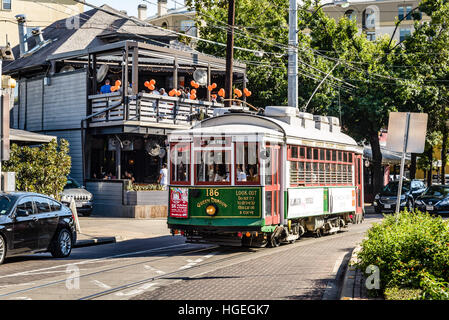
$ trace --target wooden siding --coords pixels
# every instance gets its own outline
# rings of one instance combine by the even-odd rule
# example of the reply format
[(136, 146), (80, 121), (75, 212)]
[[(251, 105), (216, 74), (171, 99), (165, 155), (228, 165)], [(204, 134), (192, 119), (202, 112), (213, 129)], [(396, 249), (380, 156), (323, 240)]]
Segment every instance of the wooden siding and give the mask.
[(81, 120), (86, 117), (86, 71), (59, 75), (51, 78), (51, 86), (45, 86), (44, 95), (44, 130), (72, 129), (81, 127)]
[(68, 141), (70, 145), (69, 148), (69, 154), (71, 157), (72, 164), (71, 171), (70, 175), (76, 180), (80, 183), (83, 183), (83, 176), (82, 172), (83, 168), (82, 163), (82, 151), (81, 134), (81, 130), (68, 130), (66, 131), (45, 131), (44, 134), (52, 135), (58, 137), (58, 142), (62, 138)]
[(42, 131), (42, 94), (43, 84), (42, 80), (33, 80), (27, 82), (26, 99), (26, 126), (25, 130), (32, 131)]

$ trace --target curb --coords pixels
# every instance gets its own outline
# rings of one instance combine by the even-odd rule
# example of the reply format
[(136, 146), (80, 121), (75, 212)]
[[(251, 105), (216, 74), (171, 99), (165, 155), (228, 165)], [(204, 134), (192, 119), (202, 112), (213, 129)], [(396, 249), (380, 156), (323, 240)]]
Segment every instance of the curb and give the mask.
[(116, 242), (116, 238), (114, 237), (100, 237), (102, 238), (97, 238), (82, 240), (77, 240), (76, 244), (72, 247), (76, 248), (92, 246), (106, 244), (114, 243)]
[(362, 274), (359, 269), (358, 271), (354, 265), (357, 260), (357, 255), (358, 251), (362, 248), (358, 246), (353, 249), (352, 254), (350, 260), (347, 265), (346, 270), (343, 281), (342, 288), (340, 296), (340, 300), (345, 300), (364, 299), (363, 294), (361, 288), (362, 278)]

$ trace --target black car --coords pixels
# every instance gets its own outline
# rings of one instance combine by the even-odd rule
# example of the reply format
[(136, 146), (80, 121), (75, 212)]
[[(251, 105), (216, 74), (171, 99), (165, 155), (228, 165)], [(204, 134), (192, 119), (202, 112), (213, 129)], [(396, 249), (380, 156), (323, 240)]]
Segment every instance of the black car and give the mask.
[[(376, 213), (389, 212), (394, 212), (396, 209), (396, 204), (399, 182), (395, 181), (387, 184), (380, 193), (376, 195), (373, 203)], [(419, 196), (426, 190), (426, 186), (422, 181), (416, 180), (410, 181), (403, 181), (401, 196), (401, 201), (400, 206), (401, 210), (406, 208), (410, 211), (414, 210), (415, 199)]]
[(74, 220), (70, 209), (53, 199), (43, 195), (34, 193), (27, 193), (16, 192), (12, 193), (0, 193), (0, 264), (4, 262), (5, 257), (27, 253), (44, 252), (49, 251), (53, 257), (62, 258), (70, 255), (73, 245), (76, 241), (76, 229)]
[(433, 185), (428, 188), (423, 194), (416, 199), (415, 204), (415, 208), (423, 212), (428, 212), (434, 214), (445, 214), (449, 213), (449, 185)]

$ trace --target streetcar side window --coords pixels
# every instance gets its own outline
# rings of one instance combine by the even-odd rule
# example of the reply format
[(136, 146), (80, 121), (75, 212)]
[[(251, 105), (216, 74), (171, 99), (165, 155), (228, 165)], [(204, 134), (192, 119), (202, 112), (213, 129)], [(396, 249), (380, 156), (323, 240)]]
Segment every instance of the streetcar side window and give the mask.
[(212, 150), (201, 150), (195, 152), (195, 182), (199, 184), (230, 184), (231, 174), (231, 150), (226, 150), (214, 149)]
[(235, 145), (235, 180), (236, 184), (259, 184), (260, 180), (259, 172), (258, 149), (258, 143), (236, 142)]

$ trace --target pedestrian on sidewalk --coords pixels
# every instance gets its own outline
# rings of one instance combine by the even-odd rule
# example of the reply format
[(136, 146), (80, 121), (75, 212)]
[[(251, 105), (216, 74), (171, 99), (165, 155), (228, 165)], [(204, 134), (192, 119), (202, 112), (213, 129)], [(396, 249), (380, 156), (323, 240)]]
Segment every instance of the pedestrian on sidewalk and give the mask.
[(161, 169), (160, 171), (160, 175), (158, 181), (158, 182), (163, 188), (163, 190), (167, 190), (168, 179), (167, 175), (168, 175), (167, 165), (165, 164), (163, 164)]

